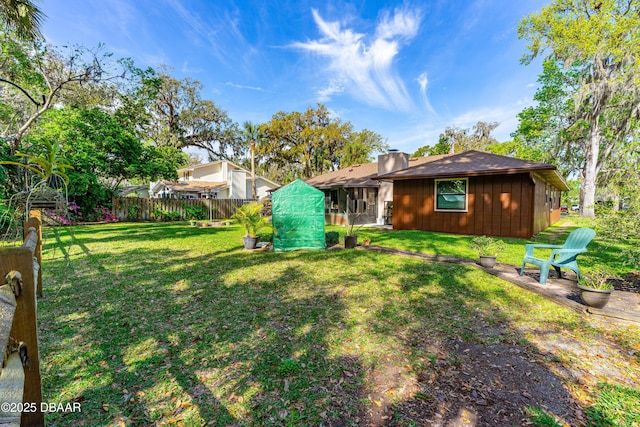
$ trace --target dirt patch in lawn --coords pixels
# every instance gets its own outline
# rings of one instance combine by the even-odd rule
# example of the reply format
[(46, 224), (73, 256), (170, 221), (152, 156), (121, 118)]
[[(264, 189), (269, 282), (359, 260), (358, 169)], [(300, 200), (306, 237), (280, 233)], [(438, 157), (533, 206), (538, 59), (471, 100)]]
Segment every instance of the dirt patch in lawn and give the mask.
[[(498, 342), (491, 344), (455, 340), (440, 344), (438, 349), (431, 344), (423, 344), (429, 347), (425, 352), (434, 355), (428, 365), (413, 377), (400, 363), (392, 363), (384, 367), (378, 367), (367, 374), (369, 386), (361, 400), (369, 402), (360, 417), (361, 425), (376, 426), (520, 426), (531, 425), (529, 408), (539, 408), (562, 424), (566, 423), (573, 426), (582, 425), (585, 419), (582, 407), (563, 385), (563, 375), (558, 375), (549, 365), (549, 355), (516, 343)], [(486, 329), (491, 334), (500, 333), (499, 328)]]
[[(436, 360), (435, 366), (418, 376), (417, 391), (413, 397), (394, 406), (395, 418), (387, 425), (405, 425), (411, 421), (420, 425), (445, 426), (519, 426), (530, 425), (527, 408), (538, 407), (572, 425), (579, 425), (584, 419), (582, 408), (564, 388), (560, 379), (538, 360), (539, 356), (520, 346), (501, 343), (486, 345), (461, 341), (447, 343), (447, 349), (453, 357)], [(373, 424), (382, 425), (379, 418)]]
[[(364, 394), (369, 403), (361, 417), (362, 425), (375, 426), (500, 426), (532, 426), (532, 416), (543, 414), (555, 420), (559, 425), (581, 426), (586, 424), (585, 408), (592, 404), (598, 382), (604, 381), (634, 388), (640, 381), (640, 350), (624, 350), (604, 336), (595, 337), (586, 346), (583, 340), (577, 339), (582, 331), (575, 331), (575, 335), (564, 330), (519, 328), (514, 337), (513, 325), (490, 325), (480, 319), (472, 327), (481, 339), (469, 341), (458, 339), (435, 344), (435, 337), (424, 337), (420, 349), (433, 356), (430, 363), (413, 376), (397, 361), (368, 375), (369, 388)], [(523, 345), (520, 337), (527, 335), (529, 344)]]

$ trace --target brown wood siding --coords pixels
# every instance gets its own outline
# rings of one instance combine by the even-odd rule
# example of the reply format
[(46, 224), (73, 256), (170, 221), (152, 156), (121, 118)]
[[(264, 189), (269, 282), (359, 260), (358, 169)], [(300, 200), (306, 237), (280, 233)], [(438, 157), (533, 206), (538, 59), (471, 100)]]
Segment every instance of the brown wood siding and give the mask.
[(561, 202), (561, 192), (556, 190), (556, 196), (554, 197), (554, 201), (551, 212), (550, 217), (550, 223), (551, 225), (561, 220), (561, 215), (560, 206)]
[(393, 225), (394, 229), (418, 229), (450, 233), (528, 238), (533, 235), (533, 198), (534, 186), (529, 174), (523, 174), (469, 177), (468, 198), (468, 212), (436, 212), (434, 204), (434, 179), (398, 180), (394, 181), (394, 204)]
[(534, 217), (534, 221), (533, 234), (535, 235), (546, 228), (550, 225), (549, 208), (547, 197), (547, 190), (551, 191), (549, 187), (544, 181), (535, 176), (533, 178), (535, 185)]

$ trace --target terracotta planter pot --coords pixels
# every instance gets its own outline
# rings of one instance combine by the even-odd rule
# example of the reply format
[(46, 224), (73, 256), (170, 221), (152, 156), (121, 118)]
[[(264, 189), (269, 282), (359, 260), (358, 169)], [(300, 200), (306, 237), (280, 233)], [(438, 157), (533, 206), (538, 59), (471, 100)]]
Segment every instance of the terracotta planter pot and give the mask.
[(610, 297), (613, 290), (603, 290), (584, 287), (580, 285), (577, 285), (580, 290), (580, 295), (582, 300), (585, 305), (596, 308), (603, 308), (608, 302)]
[(345, 235), (345, 248), (355, 248), (357, 245), (357, 235)]
[(496, 256), (492, 256), (480, 255), (480, 265), (486, 268), (492, 268), (495, 266), (496, 262)]

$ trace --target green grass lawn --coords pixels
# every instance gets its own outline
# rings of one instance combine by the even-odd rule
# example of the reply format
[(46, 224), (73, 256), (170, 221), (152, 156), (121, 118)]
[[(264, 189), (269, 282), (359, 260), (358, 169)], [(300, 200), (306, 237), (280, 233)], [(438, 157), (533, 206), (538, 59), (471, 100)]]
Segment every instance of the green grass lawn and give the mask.
[[(358, 230), (359, 240), (371, 239), (371, 244), (392, 248), (418, 252), (422, 253), (476, 259), (478, 254), (471, 249), (470, 242), (473, 236), (440, 233), (411, 230), (383, 230), (367, 227), (363, 227)], [(580, 268), (586, 272), (604, 268), (612, 273), (621, 277), (632, 271), (637, 271), (639, 267), (629, 262), (623, 255), (625, 251), (636, 250), (640, 245), (640, 240), (636, 239), (625, 241), (607, 238), (598, 234), (588, 246), (589, 251), (579, 257)], [(506, 238), (500, 239), (505, 242), (505, 250), (500, 253), (497, 261), (520, 266), (523, 258), (525, 244), (529, 243), (562, 244), (571, 230), (580, 227), (596, 228), (593, 220), (586, 219), (575, 216), (563, 216), (560, 221), (542, 232), (533, 239), (526, 240), (522, 239)], [(344, 234), (346, 228), (334, 225), (327, 228)], [(536, 250), (535, 254), (540, 257), (547, 256), (552, 251)], [(532, 264), (528, 267), (534, 268)]]
[[(357, 250), (278, 253), (243, 251), (240, 227), (194, 229), (185, 223), (119, 223), (45, 230), (44, 263), (44, 298), (38, 302), (44, 395), (47, 402), (82, 402), (82, 413), (48, 414), (47, 422), (54, 425), (321, 425), (355, 425), (366, 409), (383, 404), (398, 405), (409, 399), (429, 398), (409, 386), (415, 378), (439, 374), (442, 363), (454, 365), (460, 356), (446, 344), (455, 340), (489, 345), (496, 342), (515, 343), (530, 348), (578, 401), (593, 408), (592, 425), (632, 425), (640, 420), (636, 389), (625, 381), (640, 378), (640, 328), (599, 324), (470, 266), (426, 262), (385, 254)], [(419, 232), (386, 232), (361, 229), (359, 235), (371, 238), (373, 244), (419, 251), (475, 258), (467, 245), (469, 237)], [(585, 346), (604, 339), (619, 364), (607, 378), (588, 373), (596, 358), (556, 344), (569, 338)], [(510, 240), (502, 262), (520, 263), (524, 241)], [(382, 373), (394, 371), (395, 385), (379, 394)], [(568, 372), (585, 372), (584, 378), (577, 378)], [(619, 413), (620, 404), (631, 417)]]

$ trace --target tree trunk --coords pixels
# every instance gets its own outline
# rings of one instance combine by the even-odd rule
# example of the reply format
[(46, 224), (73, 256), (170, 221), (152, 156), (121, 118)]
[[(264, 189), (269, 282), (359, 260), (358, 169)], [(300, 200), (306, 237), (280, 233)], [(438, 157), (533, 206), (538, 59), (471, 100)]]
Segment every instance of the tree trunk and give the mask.
[(601, 138), (598, 123), (598, 117), (595, 117), (592, 122), (589, 137), (586, 146), (586, 152), (584, 170), (584, 176), (581, 188), (581, 201), (580, 212), (583, 217), (591, 218), (595, 218), (595, 206), (596, 184), (598, 169), (598, 162)]
[(253, 200), (257, 199), (256, 187), (255, 170), (255, 141), (252, 137), (250, 144), (251, 154), (251, 184), (252, 192), (251, 196)]

